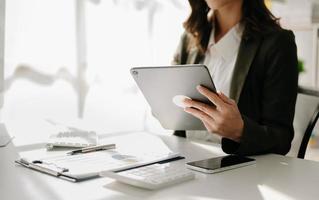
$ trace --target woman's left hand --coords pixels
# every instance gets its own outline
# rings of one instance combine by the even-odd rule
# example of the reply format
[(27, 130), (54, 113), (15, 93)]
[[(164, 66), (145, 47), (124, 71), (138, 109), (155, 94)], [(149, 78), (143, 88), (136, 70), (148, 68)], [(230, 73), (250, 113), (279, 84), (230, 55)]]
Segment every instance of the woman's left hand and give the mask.
[(209, 99), (215, 106), (208, 105), (204, 103), (188, 99), (184, 100), (185, 107), (185, 112), (191, 114), (201, 120), (209, 132), (214, 133), (237, 142), (240, 142), (241, 137), (243, 131), (244, 123), (236, 103), (235, 101), (227, 97), (222, 93), (217, 94), (202, 86), (198, 86), (197, 89), (200, 93)]

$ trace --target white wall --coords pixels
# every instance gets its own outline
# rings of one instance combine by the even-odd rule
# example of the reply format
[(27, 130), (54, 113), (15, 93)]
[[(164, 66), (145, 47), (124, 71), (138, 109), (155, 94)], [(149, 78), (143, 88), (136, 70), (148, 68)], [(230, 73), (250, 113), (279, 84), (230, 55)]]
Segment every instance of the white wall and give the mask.
[[(296, 37), (296, 41), (298, 50), (298, 56), (300, 60), (304, 61), (305, 68), (305, 72), (302, 72), (299, 77), (299, 84), (304, 86), (315, 87), (319, 87), (319, 81), (317, 80), (319, 76), (317, 68), (319, 67), (315, 60), (319, 55), (315, 54), (316, 47), (314, 42), (316, 37), (318, 37), (316, 29), (318, 26), (314, 25), (312, 20), (316, 19), (317, 14), (318, 10), (315, 12), (313, 8), (314, 3), (318, 3), (318, 1), (308, 0), (290, 0), (286, 1), (273, 1), (272, 7), (272, 11), (275, 16), (281, 18), (280, 22), (284, 27), (293, 31)], [(318, 38), (315, 40), (318, 41)]]
[(4, 30), (5, 24), (5, 0), (0, 0), (0, 121), (1, 119), (1, 109), (3, 105), (3, 88), (4, 68), (4, 45), (5, 45), (4, 41), (5, 35), (5, 28)]

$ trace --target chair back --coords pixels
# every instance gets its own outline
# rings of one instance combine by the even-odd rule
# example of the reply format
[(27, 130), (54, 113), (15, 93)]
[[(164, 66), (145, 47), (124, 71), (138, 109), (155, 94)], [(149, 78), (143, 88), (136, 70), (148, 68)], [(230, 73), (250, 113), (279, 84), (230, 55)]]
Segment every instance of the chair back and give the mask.
[(291, 148), (287, 155), (290, 156), (304, 159), (309, 140), (313, 132), (313, 130), (317, 122), (319, 115), (319, 91), (314, 90), (302, 87), (298, 87), (298, 94), (296, 103), (295, 114), (293, 125), (294, 127), (295, 133)]

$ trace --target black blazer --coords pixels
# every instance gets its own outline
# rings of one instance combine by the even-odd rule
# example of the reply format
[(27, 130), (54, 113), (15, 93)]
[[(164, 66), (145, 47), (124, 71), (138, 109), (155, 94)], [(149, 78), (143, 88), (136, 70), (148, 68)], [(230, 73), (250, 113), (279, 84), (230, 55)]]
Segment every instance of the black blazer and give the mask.
[[(269, 153), (286, 154), (290, 149), (292, 140), (294, 135), (293, 122), (297, 92), (298, 82), (298, 71), (297, 50), (294, 35), (291, 31), (283, 30), (272, 30), (261, 32), (251, 31), (246, 28), (243, 34), (243, 38), (240, 46), (230, 90), (230, 97), (236, 101), (244, 121), (244, 128), (242, 138), (240, 143), (222, 137), (222, 147), (223, 151), (230, 154), (249, 155), (253, 155)], [(199, 63), (203, 58), (196, 47), (189, 48), (190, 34), (184, 33), (174, 58), (173, 64), (190, 64)], [(185, 131), (175, 131), (175, 135), (185, 136)]]

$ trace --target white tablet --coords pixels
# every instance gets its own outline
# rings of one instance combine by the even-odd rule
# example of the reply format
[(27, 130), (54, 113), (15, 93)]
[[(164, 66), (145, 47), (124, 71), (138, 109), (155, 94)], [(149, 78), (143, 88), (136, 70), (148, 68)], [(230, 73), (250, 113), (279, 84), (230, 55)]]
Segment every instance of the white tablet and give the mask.
[(212, 104), (209, 100), (198, 92), (196, 86), (201, 85), (215, 92), (216, 90), (207, 67), (203, 65), (178, 65), (174, 66), (148, 67), (136, 67), (131, 69), (131, 74), (142, 92), (145, 98), (150, 105), (154, 116), (158, 119), (161, 124), (165, 129), (176, 130), (207, 130), (200, 120), (185, 112), (181, 101), (185, 98), (189, 98), (210, 104)]

